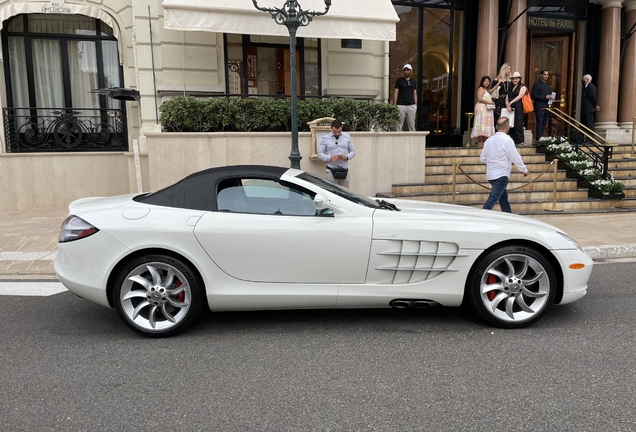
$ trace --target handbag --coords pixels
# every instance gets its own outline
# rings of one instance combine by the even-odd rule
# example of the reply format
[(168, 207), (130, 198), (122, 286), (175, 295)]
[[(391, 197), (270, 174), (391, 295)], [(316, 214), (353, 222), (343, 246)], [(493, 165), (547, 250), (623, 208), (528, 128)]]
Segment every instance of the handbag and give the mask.
[(348, 168), (336, 167), (327, 167), (331, 172), (334, 178), (338, 180), (346, 179), (346, 178), (348, 174)]
[(486, 109), (489, 110), (494, 110), (496, 107), (496, 105), (494, 104), (486, 104)]
[(515, 113), (514, 111), (508, 111), (506, 108), (502, 108), (501, 113), (501, 117), (506, 117), (509, 119), (509, 123), (512, 125), (514, 125), (514, 121)]
[(528, 92), (526, 92), (522, 98), (522, 102), (524, 114), (527, 114), (533, 112), (534, 110), (533, 104), (530, 96)]

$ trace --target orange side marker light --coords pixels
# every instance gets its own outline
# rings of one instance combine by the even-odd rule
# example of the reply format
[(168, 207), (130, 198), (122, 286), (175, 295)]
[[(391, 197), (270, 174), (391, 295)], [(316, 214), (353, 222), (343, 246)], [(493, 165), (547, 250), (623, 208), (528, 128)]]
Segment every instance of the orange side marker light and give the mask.
[(570, 264), (569, 267), (571, 269), (581, 269), (585, 267), (585, 264), (581, 263), (572, 263), (574, 264)]

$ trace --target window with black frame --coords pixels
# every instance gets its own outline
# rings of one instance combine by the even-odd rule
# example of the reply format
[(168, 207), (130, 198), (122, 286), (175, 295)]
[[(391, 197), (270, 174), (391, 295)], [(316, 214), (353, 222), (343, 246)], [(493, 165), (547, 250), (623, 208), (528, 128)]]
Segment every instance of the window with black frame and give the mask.
[[(224, 34), (226, 60), (226, 94), (233, 95), (267, 96), (286, 97), (291, 96), (291, 76), (289, 38), (272, 36), (246, 35)], [(297, 93), (301, 98), (307, 96), (315, 97), (321, 95), (320, 61), (320, 39), (306, 38), (297, 38)]]
[(125, 108), (123, 102), (95, 93), (95, 89), (123, 87), (122, 71), (119, 60), (118, 44), (111, 28), (98, 19), (77, 15), (33, 14), (17, 16), (9, 19), (3, 30), (2, 37), (6, 80), (7, 106), (4, 111), (7, 152), (86, 151), (117, 151), (128, 150)]

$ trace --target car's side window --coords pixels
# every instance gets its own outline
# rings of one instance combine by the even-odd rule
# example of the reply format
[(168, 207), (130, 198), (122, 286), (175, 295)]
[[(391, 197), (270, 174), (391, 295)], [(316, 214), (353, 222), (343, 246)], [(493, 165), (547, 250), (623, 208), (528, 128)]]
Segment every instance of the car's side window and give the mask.
[(219, 185), (217, 200), (218, 211), (259, 214), (302, 216), (310, 216), (317, 215), (313, 200), (313, 195), (308, 191), (270, 179), (254, 179), (245, 178), (226, 180)]

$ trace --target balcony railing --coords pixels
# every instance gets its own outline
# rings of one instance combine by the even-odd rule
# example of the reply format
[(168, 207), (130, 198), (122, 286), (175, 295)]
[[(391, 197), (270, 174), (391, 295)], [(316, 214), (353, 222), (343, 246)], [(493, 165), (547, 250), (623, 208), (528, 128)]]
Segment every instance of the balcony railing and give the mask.
[(126, 114), (124, 109), (62, 108), (4, 108), (4, 120), (6, 144), (6, 151), (10, 153), (41, 152), (124, 151), (128, 150)]

